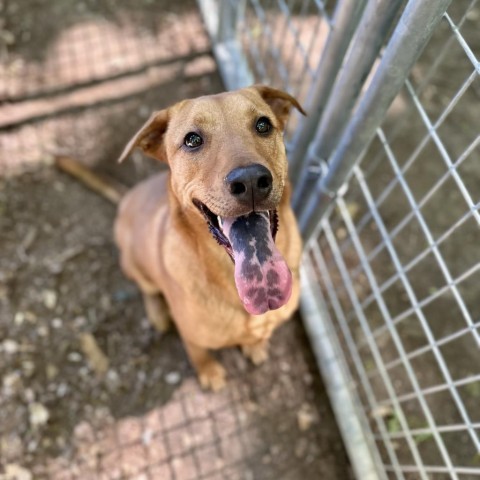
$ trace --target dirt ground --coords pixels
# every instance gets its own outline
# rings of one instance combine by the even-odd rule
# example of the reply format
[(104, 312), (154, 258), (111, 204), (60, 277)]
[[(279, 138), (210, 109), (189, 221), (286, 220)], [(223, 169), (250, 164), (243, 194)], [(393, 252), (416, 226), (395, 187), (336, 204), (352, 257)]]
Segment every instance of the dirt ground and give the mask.
[(161, 167), (137, 154), (120, 168), (114, 161), (130, 136), (153, 110), (187, 97), (218, 92), (223, 88), (194, 2), (72, 1), (0, 1), (1, 76), (0, 137), (0, 349), (0, 476), (1, 480), (49, 478), (225, 479), (351, 479), (345, 451), (299, 317), (281, 328), (274, 337), (270, 362), (255, 369), (235, 350), (218, 353), (229, 372), (230, 383), (224, 392), (213, 394), (201, 392), (176, 332), (159, 335), (147, 323), (138, 289), (122, 276), (111, 234), (115, 207), (51, 166), (52, 154), (66, 153), (130, 186)]

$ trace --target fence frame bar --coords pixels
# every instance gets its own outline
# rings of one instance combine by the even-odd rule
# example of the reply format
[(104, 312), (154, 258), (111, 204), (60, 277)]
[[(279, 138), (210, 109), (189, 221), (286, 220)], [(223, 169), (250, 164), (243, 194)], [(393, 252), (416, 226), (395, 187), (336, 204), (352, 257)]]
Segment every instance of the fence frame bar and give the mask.
[[(379, 0), (375, 2), (369, 2), (360, 21), (344, 64), (341, 69), (326, 103), (325, 109), (312, 141), (312, 147), (306, 150), (293, 197), (293, 206), (305, 205), (309, 193), (314, 186), (320, 172), (326, 169), (327, 160), (331, 156), (346, 125), (363, 86), (369, 75), (395, 19), (405, 0)], [(294, 153), (294, 158), (302, 154), (303, 149), (297, 147), (298, 151)]]
[(298, 180), (308, 146), (316, 130), (322, 116), (327, 101), (342, 63), (366, 4), (366, 0), (339, 0), (334, 13), (331, 29), (318, 66), (316, 75), (318, 80), (311, 90), (307, 98), (308, 112), (308, 117), (302, 118), (294, 136), (287, 146), (290, 168), (290, 179), (294, 186)]
[(326, 386), (334, 413), (342, 434), (356, 478), (364, 480), (386, 480), (387, 476), (384, 470), (376, 447), (366, 433), (369, 429), (367, 420), (363, 412), (359, 409), (355, 384), (349, 373), (341, 348), (335, 334), (327, 309), (318, 294), (319, 290), (315, 288), (315, 277), (310, 271), (312, 267), (305, 263), (302, 267), (301, 278), (301, 313), (316, 359)]
[(214, 0), (198, 0), (198, 4), (205, 22), (206, 28), (212, 41), (213, 52), (219, 68), (222, 80), (228, 90), (234, 90), (254, 83), (254, 77), (248, 65), (237, 37), (237, 31), (236, 27), (239, 20), (245, 7), (246, 0), (221, 0), (219, 3)]
[[(355, 112), (342, 135), (337, 148), (331, 157), (326, 175), (320, 178), (308, 202), (297, 209), (300, 228), (304, 239), (308, 240), (318, 228), (319, 223), (331, 201), (338, 195), (343, 195), (354, 165), (361, 160), (393, 100), (403, 86), (415, 62), (420, 55), (452, 0), (409, 0), (382, 58), (369, 87), (361, 99)], [(311, 148), (316, 149), (313, 143)]]

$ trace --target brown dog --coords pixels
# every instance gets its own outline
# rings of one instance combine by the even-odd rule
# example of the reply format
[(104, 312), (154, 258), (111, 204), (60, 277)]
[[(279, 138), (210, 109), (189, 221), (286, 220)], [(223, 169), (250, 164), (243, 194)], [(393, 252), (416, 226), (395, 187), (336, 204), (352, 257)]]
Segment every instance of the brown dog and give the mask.
[(268, 341), (274, 328), (289, 318), (297, 307), (299, 295), (298, 271), (301, 252), (301, 241), (290, 203), (290, 188), (287, 177), (287, 163), (282, 134), (291, 106), (304, 113), (297, 101), (287, 93), (268, 87), (259, 85), (237, 91), (183, 101), (167, 109), (154, 113), (126, 147), (120, 159), (124, 159), (134, 147), (139, 147), (148, 155), (169, 164), (170, 172), (157, 175), (141, 183), (128, 193), (121, 202), (115, 226), (115, 238), (121, 252), (121, 264), (125, 274), (136, 282), (143, 293), (148, 317), (157, 328), (164, 331), (168, 325), (166, 302), (203, 387), (217, 390), (225, 384), (225, 370), (207, 351), (240, 344), (246, 355), (257, 365), (267, 358)]

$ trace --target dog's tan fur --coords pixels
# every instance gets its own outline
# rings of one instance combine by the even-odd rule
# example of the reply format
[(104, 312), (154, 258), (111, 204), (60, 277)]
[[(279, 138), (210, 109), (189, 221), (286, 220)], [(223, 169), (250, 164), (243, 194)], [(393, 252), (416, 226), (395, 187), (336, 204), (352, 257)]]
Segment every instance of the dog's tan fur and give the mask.
[[(148, 317), (157, 328), (164, 331), (169, 323), (164, 298), (202, 385), (206, 388), (219, 389), (225, 384), (225, 370), (207, 351), (238, 345), (255, 364), (267, 359), (268, 340), (276, 326), (289, 318), (298, 306), (299, 292), (298, 271), (301, 252), (301, 240), (290, 204), (290, 188), (287, 177), (287, 164), (282, 134), (291, 105), (304, 112), (296, 100), (284, 92), (260, 85), (237, 91), (183, 101), (167, 109), (155, 113), (128, 144), (121, 158), (125, 158), (134, 147), (139, 147), (148, 155), (168, 163), (171, 172), (157, 175), (136, 186), (122, 199), (115, 226), (115, 238), (121, 253), (121, 265), (125, 274), (136, 282), (143, 293)], [(214, 241), (202, 216), (192, 201), (197, 198), (218, 216), (239, 216), (249, 213), (249, 207), (240, 204), (225, 187), (224, 177), (234, 168), (254, 163), (267, 167), (273, 175), (273, 189), (261, 208), (266, 210), (277, 208), (279, 216), (279, 227), (276, 244), (293, 274), (293, 290), (290, 300), (281, 308), (256, 316), (250, 315), (243, 307), (235, 286), (232, 262), (225, 250)], [(189, 131), (202, 131), (204, 145), (196, 153), (183, 148), (183, 139)], [(266, 137), (257, 134), (254, 127), (256, 119), (266, 115), (273, 123), (273, 131)]]

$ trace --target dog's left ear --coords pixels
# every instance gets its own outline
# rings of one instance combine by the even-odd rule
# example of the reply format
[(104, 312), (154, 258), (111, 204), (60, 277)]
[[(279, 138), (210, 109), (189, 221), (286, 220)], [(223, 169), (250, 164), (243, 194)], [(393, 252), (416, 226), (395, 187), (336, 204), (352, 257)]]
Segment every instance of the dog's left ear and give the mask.
[(264, 85), (253, 85), (251, 88), (257, 91), (265, 102), (268, 104), (280, 122), (282, 130), (285, 126), (292, 106), (293, 106), (304, 115), (307, 115), (303, 108), (295, 98), (286, 92)]
[(168, 109), (164, 109), (153, 113), (150, 117), (129, 142), (124, 149), (118, 160), (119, 163), (123, 161), (131, 152), (135, 147), (139, 147), (145, 154), (159, 160), (164, 160), (165, 157), (163, 139), (163, 135), (167, 129), (169, 117)]

